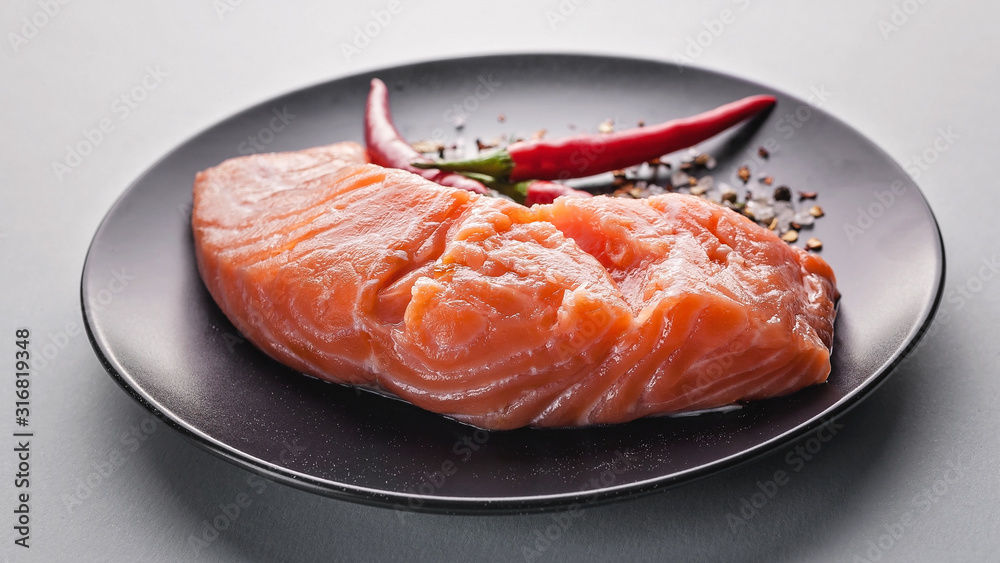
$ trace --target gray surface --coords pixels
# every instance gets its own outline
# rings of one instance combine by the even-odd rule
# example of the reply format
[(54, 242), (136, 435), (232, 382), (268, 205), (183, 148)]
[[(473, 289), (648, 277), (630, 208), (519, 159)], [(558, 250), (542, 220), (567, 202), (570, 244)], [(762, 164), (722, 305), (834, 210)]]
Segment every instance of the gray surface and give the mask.
[[(584, 510), (564, 521), (567, 527), (536, 559), (815, 560), (850, 561), (865, 557), (884, 533), (882, 561), (1000, 559), (997, 473), (999, 414), (996, 408), (997, 281), (981, 265), (996, 255), (994, 141), (1000, 118), (995, 108), (1000, 40), (992, 27), (1000, 8), (991, 3), (840, 2), (807, 8), (793, 2), (688, 2), (681, 6), (583, 1), (553, 29), (545, 12), (558, 13), (560, 2), (509, 2), (474, 8), (464, 3), (407, 3), (360, 53), (346, 61), (340, 46), (388, 2), (293, 8), (284, 3), (246, 0), (220, 18), (211, 2), (168, 3), (156, 8), (129, 2), (69, 3), (15, 54), (8, 40), (40, 6), (32, 1), (6, 2), (0, 20), (6, 43), (0, 50), (0, 191), (0, 262), (3, 266), (0, 330), (12, 358), (14, 327), (31, 327), (34, 347), (65, 344), (33, 377), (31, 549), (13, 547), (14, 468), (12, 365), (6, 364), (0, 396), (0, 476), (0, 554), (12, 561), (199, 560), (521, 559), (555, 516), (461, 517), (405, 514), (326, 499), (260, 480), (198, 449), (161, 424), (147, 424), (143, 442), (125, 436), (149, 416), (104, 373), (80, 328), (78, 281), (87, 244), (109, 205), (143, 170), (184, 139), (239, 109), (295, 88), (379, 66), (464, 54), (522, 51), (598, 52), (673, 60), (725, 8), (735, 16), (694, 60), (696, 64), (736, 73), (806, 97), (814, 89), (830, 93), (823, 107), (870, 137), (902, 163), (932, 147), (940, 128), (959, 135), (917, 179), (937, 215), (949, 254), (946, 297), (931, 333), (883, 388), (841, 420), (844, 428), (801, 467), (788, 448), (740, 468), (652, 496)], [(115, 127), (72, 173), (57, 182), (50, 164), (106, 117)], [(251, 504), (208, 546), (195, 550), (187, 540), (244, 492)], [(168, 75), (124, 120), (113, 105), (117, 96), (141, 82), (149, 64)], [(727, 521), (779, 469), (791, 478), (742, 526)], [(878, 25), (903, 6), (920, 8), (885, 38)], [(79, 487), (111, 458), (117, 462), (107, 477), (91, 478), (92, 490)], [(66, 507), (70, 494), (87, 493), (80, 504)]]

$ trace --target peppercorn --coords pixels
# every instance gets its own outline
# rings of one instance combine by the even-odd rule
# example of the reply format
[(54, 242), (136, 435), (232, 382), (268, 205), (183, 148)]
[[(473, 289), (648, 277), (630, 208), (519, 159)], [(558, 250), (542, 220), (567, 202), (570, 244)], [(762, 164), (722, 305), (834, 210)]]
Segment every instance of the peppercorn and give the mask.
[(749, 168), (745, 164), (738, 169), (737, 174), (740, 179), (745, 183), (749, 181), (751, 176)]
[(798, 238), (798, 231), (792, 229), (782, 234), (780, 238), (784, 241), (790, 243), (796, 242)]

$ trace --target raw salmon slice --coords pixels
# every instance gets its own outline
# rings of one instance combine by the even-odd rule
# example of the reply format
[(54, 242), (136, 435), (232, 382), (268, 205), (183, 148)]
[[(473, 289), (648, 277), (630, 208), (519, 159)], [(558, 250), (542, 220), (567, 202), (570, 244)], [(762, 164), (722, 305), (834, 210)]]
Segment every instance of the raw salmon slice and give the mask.
[(821, 258), (785, 244), (771, 232), (722, 207), (691, 196), (665, 195), (646, 200), (565, 198), (531, 207), (434, 184), (408, 172), (367, 164), (364, 149), (353, 142), (295, 152), (239, 157), (198, 174), (194, 187), (193, 227), (199, 270), (210, 293), (236, 328), (269, 355), (297, 370), (330, 381), (375, 388), (427, 409), (485, 428), (560, 427), (624, 422), (643, 416), (717, 407), (753, 399), (782, 395), (827, 380), (836, 291), (833, 272)]

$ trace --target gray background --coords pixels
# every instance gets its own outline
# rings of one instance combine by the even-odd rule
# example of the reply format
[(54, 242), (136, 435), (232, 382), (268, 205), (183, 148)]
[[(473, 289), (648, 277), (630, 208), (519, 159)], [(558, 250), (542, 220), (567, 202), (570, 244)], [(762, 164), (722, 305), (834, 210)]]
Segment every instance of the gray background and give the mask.
[[(829, 93), (823, 107), (871, 138), (902, 164), (929, 150), (937, 159), (916, 177), (936, 214), (946, 242), (948, 287), (931, 334), (880, 390), (840, 420), (844, 427), (796, 472), (786, 458), (793, 445), (739, 468), (664, 492), (581, 511), (555, 541), (544, 543), (535, 560), (611, 559), (676, 560), (966, 561), (1000, 559), (1000, 493), (997, 482), (997, 352), (998, 284), (982, 263), (996, 258), (996, 140), (1000, 5), (984, 2), (859, 0), (819, 3), (753, 0), (673, 3), (597, 1), (407, 2), (361, 51), (347, 58), (342, 48), (388, 1), (298, 4), (252, 0), (165, 2), (70, 2), (15, 50), (10, 39), (42, 8), (37, 1), (4, 2), (0, 23), (0, 194), (1, 332), (10, 351), (15, 327), (30, 326), (36, 349), (51, 342), (59, 352), (33, 375), (32, 530), (30, 551), (13, 547), (13, 377), (6, 363), (0, 382), (0, 551), (9, 561), (194, 560), (347, 560), (524, 559), (524, 552), (553, 521), (553, 515), (473, 517), (404, 514), (314, 496), (268, 481), (246, 481), (250, 474), (205, 453), (150, 416), (118, 388), (99, 365), (82, 330), (77, 286), (88, 242), (108, 207), (141, 172), (185, 139), (238, 110), (289, 90), (380, 66), (468, 54), (554, 51), (616, 54), (673, 61), (681, 55), (693, 63), (750, 78), (803, 97), (820, 90)], [(57, 179), (51, 163), (64, 159), (66, 147), (107, 117), (115, 127), (73, 171)], [(188, 538), (242, 493), (251, 500), (231, 525), (206, 547), (194, 548)], [(738, 526), (731, 519), (778, 469), (790, 473), (790, 481)], [(125, 117), (113, 104), (157, 65), (167, 76)], [(957, 136), (944, 150), (932, 150), (942, 130)], [(730, 24), (712, 25), (728, 8)]]

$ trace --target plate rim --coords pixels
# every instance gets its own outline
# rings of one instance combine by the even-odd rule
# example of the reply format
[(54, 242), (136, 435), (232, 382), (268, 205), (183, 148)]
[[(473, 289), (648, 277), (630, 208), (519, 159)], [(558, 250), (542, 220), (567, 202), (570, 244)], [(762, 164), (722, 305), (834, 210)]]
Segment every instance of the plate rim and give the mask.
[[(422, 59), (345, 74), (284, 91), (229, 114), (190, 135), (152, 163), (123, 190), (102, 218), (88, 246), (81, 275), (80, 292), (81, 311), (87, 336), (102, 366), (125, 393), (168, 426), (204, 450), (230, 463), (276, 482), (326, 497), (374, 506), (424, 513), (486, 515), (548, 512), (581, 505), (589, 506), (645, 495), (736, 468), (767, 455), (782, 445), (791, 443), (846, 414), (881, 386), (902, 362), (922, 341), (929, 329), (943, 299), (946, 275), (946, 255), (940, 225), (923, 191), (894, 158), (866, 135), (835, 115), (783, 90), (737, 74), (697, 65), (654, 58), (583, 52), (515, 51), (442, 58)], [(879, 156), (912, 182), (934, 229), (936, 284), (933, 300), (922, 306), (919, 325), (904, 336), (905, 345), (896, 348), (891, 356), (859, 386), (816, 415), (776, 436), (733, 454), (696, 467), (643, 480), (589, 490), (528, 496), (478, 497), (415, 494), (382, 490), (324, 479), (289, 469), (255, 457), (202, 433), (178, 416), (176, 420), (128, 374), (104, 349), (91, 324), (87, 303), (90, 258), (111, 217), (131, 191), (162, 163), (203, 134), (229, 121), (259, 109), (278, 99), (343, 81), (406, 69), (422, 65), (466, 63), (489, 59), (513, 59), (518, 57), (597, 59), (607, 62), (623, 61), (686, 69), (750, 85), (806, 105), (865, 141)]]

